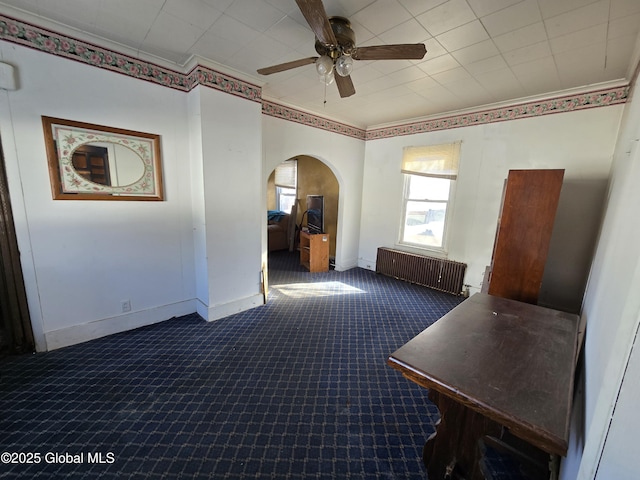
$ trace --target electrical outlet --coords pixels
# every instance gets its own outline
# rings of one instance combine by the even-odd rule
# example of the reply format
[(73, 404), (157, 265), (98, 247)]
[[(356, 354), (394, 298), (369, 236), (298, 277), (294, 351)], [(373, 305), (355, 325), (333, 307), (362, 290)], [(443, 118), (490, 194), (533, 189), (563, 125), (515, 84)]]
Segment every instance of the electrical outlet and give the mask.
[(0, 89), (9, 90), (16, 90), (17, 88), (14, 67), (9, 64), (4, 63), (0, 62)]
[(123, 313), (131, 311), (131, 304), (130, 300), (126, 300), (121, 302), (121, 308)]

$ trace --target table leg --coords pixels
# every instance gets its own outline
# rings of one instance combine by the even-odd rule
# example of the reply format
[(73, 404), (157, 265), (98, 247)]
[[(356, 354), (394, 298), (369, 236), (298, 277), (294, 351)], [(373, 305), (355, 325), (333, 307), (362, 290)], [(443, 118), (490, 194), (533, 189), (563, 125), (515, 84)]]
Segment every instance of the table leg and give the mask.
[(479, 447), (480, 440), (486, 435), (499, 436), (502, 430), (501, 425), (468, 408), (464, 405), (430, 388), (429, 397), (438, 408), (440, 412), (440, 421), (437, 426), (436, 431), (427, 441), (423, 450), (423, 458), (430, 480), (460, 479), (469, 480), (483, 480), (484, 476), (481, 471), (479, 463), (481, 453)]

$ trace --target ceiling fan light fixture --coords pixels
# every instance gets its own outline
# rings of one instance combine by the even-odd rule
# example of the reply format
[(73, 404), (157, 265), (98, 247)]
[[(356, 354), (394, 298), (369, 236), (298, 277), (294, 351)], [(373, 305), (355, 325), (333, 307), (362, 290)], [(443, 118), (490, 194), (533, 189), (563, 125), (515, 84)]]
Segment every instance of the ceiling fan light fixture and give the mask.
[[(315, 36), (314, 48), (318, 56), (309, 57), (259, 69), (257, 73), (263, 75), (267, 75), (315, 63), (317, 73), (320, 81), (324, 83), (326, 96), (326, 86), (335, 82), (341, 98), (346, 98), (356, 93), (350, 74), (353, 68), (353, 60), (422, 60), (426, 54), (426, 47), (424, 43), (406, 44), (374, 45), (362, 47), (357, 47), (356, 38), (350, 22), (347, 18), (339, 16), (327, 17), (322, 0), (296, 0), (299, 9)], [(333, 76), (336, 71), (338, 76)]]
[(350, 55), (342, 54), (336, 61), (335, 65), (335, 69), (337, 74), (343, 77), (349, 76), (353, 69), (353, 60)]
[(335, 78), (333, 70), (332, 69), (329, 73), (322, 75), (320, 75), (320, 81), (322, 81), (326, 86), (333, 84), (335, 80)]
[(316, 70), (318, 74), (322, 77), (329, 74), (333, 72), (333, 62), (330, 57), (326, 55), (321, 55), (316, 61)]

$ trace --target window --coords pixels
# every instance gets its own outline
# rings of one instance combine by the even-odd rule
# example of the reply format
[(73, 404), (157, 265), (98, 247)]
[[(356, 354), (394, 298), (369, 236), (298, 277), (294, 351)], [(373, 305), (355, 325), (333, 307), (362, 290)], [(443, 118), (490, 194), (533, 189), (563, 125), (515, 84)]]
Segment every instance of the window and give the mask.
[(458, 167), (460, 142), (450, 144), (423, 147), (408, 147), (404, 149), (402, 167), (405, 179), (403, 202), (403, 212), (400, 233), (400, 243), (424, 248), (439, 249), (444, 249), (448, 215), (453, 194)]
[(278, 210), (286, 213), (290, 213), (292, 207), (295, 203), (296, 199), (296, 189), (292, 188), (276, 187), (277, 208)]
[(292, 207), (295, 203), (297, 195), (297, 160), (287, 160), (276, 167), (275, 174), (276, 196), (276, 205), (278, 210), (288, 213), (290, 213)]

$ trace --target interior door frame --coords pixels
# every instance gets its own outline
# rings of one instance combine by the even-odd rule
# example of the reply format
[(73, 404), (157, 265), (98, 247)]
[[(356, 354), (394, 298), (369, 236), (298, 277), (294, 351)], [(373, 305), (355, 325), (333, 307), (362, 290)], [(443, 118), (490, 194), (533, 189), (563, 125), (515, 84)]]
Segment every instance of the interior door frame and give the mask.
[(0, 142), (0, 281), (1, 327), (4, 328), (7, 339), (9, 354), (27, 353), (35, 351), (35, 344), (28, 307), (19, 250), (11, 205), (3, 151)]

